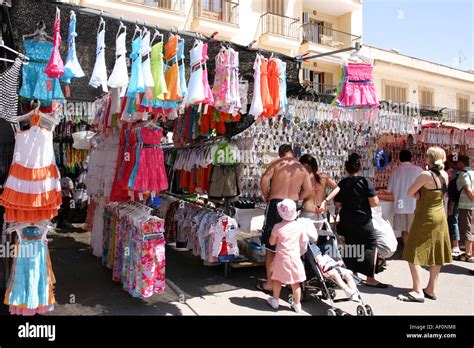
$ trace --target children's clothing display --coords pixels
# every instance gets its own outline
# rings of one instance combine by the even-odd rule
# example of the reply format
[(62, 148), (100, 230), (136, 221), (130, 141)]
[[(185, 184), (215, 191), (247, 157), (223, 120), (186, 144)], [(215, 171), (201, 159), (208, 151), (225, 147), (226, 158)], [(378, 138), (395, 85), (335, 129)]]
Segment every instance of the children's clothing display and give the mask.
[(102, 261), (104, 265), (113, 270), (113, 280), (122, 282), (124, 290), (128, 292), (134, 297), (147, 298), (155, 294), (162, 294), (165, 289), (165, 254), (164, 221), (155, 216), (150, 216), (150, 208), (140, 204), (126, 203), (110, 203), (105, 207), (104, 218)]
[(185, 203), (182, 201), (176, 201), (173, 197), (162, 196), (162, 201), (172, 200), (170, 204), (162, 203), (167, 210), (159, 212), (165, 217), (165, 235), (168, 241), (176, 242), (176, 246), (186, 248), (192, 251), (195, 256), (200, 256), (201, 259), (210, 262), (219, 262), (219, 258), (232, 258), (239, 255), (238, 245), (236, 238), (239, 232), (238, 225), (235, 219), (221, 213), (216, 212), (191, 203)]
[(163, 42), (159, 42), (152, 46), (151, 53), (151, 68), (154, 82), (153, 93), (153, 100), (158, 100), (163, 101), (164, 97), (168, 90), (166, 83), (164, 71), (163, 56)]
[(53, 292), (56, 281), (53, 272), (46, 237), (49, 228), (32, 226), (17, 229), (18, 240), (16, 246), (19, 251), (19, 255), (14, 260), (5, 295), (4, 304), (9, 305), (10, 314), (23, 315), (27, 316), (37, 314), (43, 314), (54, 309), (55, 298)]
[[(96, 88), (101, 87), (103, 92), (108, 92), (107, 81), (107, 72), (105, 56), (105, 22), (101, 21), (101, 23), (97, 37), (96, 50), (96, 58), (94, 68), (90, 80), (88, 84)], [(102, 29), (100, 29), (101, 25)]]
[(21, 58), (16, 58), (12, 66), (11, 66), (6, 70), (0, 73), (0, 118), (5, 119), (6, 121), (15, 123), (17, 121), (18, 103), (18, 92), (22, 62)]
[(80, 64), (77, 56), (75, 40), (77, 35), (76, 29), (76, 25), (77, 21), (74, 11), (72, 11), (68, 28), (68, 52), (65, 65), (64, 66), (64, 73), (60, 81), (66, 84), (70, 84), (72, 78), (81, 78), (85, 75)]
[(165, 101), (174, 101), (181, 100), (183, 96), (181, 89), (180, 82), (180, 72), (178, 66), (178, 47), (179, 35), (172, 35), (168, 42), (166, 43), (165, 48), (165, 55), (164, 55), (166, 63), (165, 72), (165, 79), (168, 91), (165, 94)]
[(126, 46), (126, 40), (127, 34), (126, 30), (119, 34), (116, 39), (116, 50), (115, 54), (116, 58), (113, 70), (108, 80), (108, 85), (112, 88), (123, 88), (128, 86), (129, 80), (126, 59), (126, 55), (127, 51)]
[(1, 199), (1, 205), (5, 206), (6, 222), (32, 222), (50, 219), (57, 215), (58, 209), (62, 202), (60, 179), (58, 169), (56, 165), (53, 144), (53, 136), (52, 132), (39, 127), (41, 115), (33, 115), (32, 120), (32, 126), (29, 130), (16, 133), (15, 154)]
[(191, 76), (188, 85), (188, 93), (184, 100), (186, 104), (192, 104), (204, 102), (205, 96), (203, 77), (203, 68), (202, 64), (203, 58), (203, 43), (200, 41), (196, 41), (195, 45), (190, 51), (191, 72)]
[(56, 100), (63, 100), (64, 96), (61, 88), (59, 79), (55, 78), (51, 79), (48, 77), (45, 71), (46, 64), (53, 53), (53, 45), (51, 42), (43, 41), (23, 40), (23, 44), (25, 51), (25, 55), (30, 59), (27, 65), (23, 65), (22, 72), (22, 85), (19, 92), (20, 97), (28, 99), (37, 99), (42, 102)]
[(378, 101), (372, 75), (372, 71), (373, 67), (369, 64), (358, 64), (350, 63), (343, 66), (343, 75), (340, 88), (340, 93), (335, 103), (340, 107), (349, 108), (378, 107), (380, 105)]
[(64, 73), (64, 65), (63, 61), (61, 57), (59, 48), (61, 43), (60, 28), (60, 15), (59, 10), (57, 10), (56, 19), (54, 25), (54, 36), (53, 51), (50, 58), (48, 63), (45, 69), (45, 72), (49, 78), (60, 78)]

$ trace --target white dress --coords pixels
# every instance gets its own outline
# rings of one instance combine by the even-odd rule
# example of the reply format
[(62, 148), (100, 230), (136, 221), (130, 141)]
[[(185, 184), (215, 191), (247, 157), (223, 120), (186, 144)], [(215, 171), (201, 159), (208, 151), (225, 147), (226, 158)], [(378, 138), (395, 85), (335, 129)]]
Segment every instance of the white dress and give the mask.
[(193, 104), (201, 102), (205, 99), (204, 85), (203, 78), (203, 66), (202, 64), (203, 58), (202, 54), (203, 50), (203, 43), (200, 41), (195, 44), (195, 46), (190, 50), (191, 75), (188, 84), (188, 93), (185, 99), (185, 104)]
[(127, 68), (126, 59), (127, 48), (126, 50), (126, 32), (122, 32), (116, 39), (116, 59), (114, 67), (112, 72), (108, 80), (108, 85), (112, 88), (120, 88), (127, 87), (129, 82), (128, 72)]
[(100, 87), (101, 85), (103, 92), (108, 92), (107, 81), (107, 73), (105, 57), (105, 26), (99, 33), (97, 37), (96, 55), (96, 59), (94, 67), (91, 78), (88, 84), (96, 88)]
[(142, 71), (145, 88), (150, 88), (154, 87), (154, 83), (153, 76), (151, 68), (150, 54), (151, 50), (150, 41), (150, 32), (147, 32), (143, 38), (142, 40), (141, 47), (142, 54), (143, 58), (142, 65)]
[(249, 114), (254, 116), (257, 117), (261, 115), (263, 111), (263, 105), (261, 96), (260, 79), (260, 55), (257, 55), (254, 64), (254, 85), (252, 101), (251, 106), (249, 112)]

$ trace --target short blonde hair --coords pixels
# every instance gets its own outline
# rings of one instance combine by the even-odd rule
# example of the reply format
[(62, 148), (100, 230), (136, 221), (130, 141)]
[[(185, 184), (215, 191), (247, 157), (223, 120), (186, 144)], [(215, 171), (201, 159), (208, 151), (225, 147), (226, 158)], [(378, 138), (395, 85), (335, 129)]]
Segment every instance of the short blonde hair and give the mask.
[(428, 148), (427, 153), (426, 152), (430, 165), (435, 166), (439, 169), (437, 170), (442, 170), (445, 168), (444, 164), (446, 161), (446, 154), (445, 150), (437, 146), (433, 146), (433, 147)]

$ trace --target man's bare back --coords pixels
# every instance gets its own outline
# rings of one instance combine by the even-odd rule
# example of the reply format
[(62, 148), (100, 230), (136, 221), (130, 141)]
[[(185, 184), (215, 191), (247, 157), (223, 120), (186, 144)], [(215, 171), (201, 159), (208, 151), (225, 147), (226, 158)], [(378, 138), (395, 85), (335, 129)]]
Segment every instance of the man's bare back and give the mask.
[[(304, 199), (307, 195), (311, 193), (311, 184), (308, 172), (302, 164), (297, 161), (294, 157), (284, 157), (274, 161), (269, 167), (262, 178), (262, 186), (265, 190), (271, 182), (271, 188), (269, 194), (265, 198), (269, 200), (274, 199), (288, 199), (297, 200)], [(269, 191), (263, 191), (264, 195)], [(303, 192), (300, 191), (303, 187)]]

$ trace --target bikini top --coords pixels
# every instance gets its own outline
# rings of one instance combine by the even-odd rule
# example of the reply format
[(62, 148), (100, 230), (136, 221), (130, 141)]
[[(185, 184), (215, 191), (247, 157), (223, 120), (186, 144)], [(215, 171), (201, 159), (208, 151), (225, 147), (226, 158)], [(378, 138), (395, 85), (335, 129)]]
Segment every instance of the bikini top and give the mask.
[[(437, 168), (430, 168), (429, 171), (435, 183), (436, 187), (435, 189), (428, 189), (431, 191), (441, 191), (444, 193), (448, 192), (447, 191), (447, 185), (445, 179), (441, 174)], [(439, 189), (438, 184), (435, 178), (435, 173), (440, 180), (442, 187), (440, 188)]]

